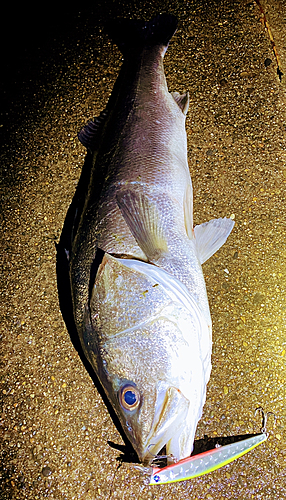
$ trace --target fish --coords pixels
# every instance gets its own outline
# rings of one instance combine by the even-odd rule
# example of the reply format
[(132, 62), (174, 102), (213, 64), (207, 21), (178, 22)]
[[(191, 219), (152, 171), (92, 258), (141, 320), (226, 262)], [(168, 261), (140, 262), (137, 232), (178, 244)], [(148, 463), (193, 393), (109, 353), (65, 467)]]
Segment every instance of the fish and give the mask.
[(178, 20), (171, 14), (161, 14), (148, 21), (119, 19), (107, 23), (107, 33), (123, 54), (123, 62), (106, 106), (99, 116), (90, 120), (77, 135), (87, 150), (87, 161), (90, 165), (88, 184), (80, 212), (76, 212), (71, 248), (67, 253), (69, 261), (69, 276), (72, 298), (74, 321), (83, 350), (119, 419), (123, 431), (143, 464), (148, 465), (164, 447), (171, 460), (178, 461), (191, 455), (198, 421), (201, 417), (211, 370), (212, 325), (202, 264), (224, 244), (234, 225), (232, 218), (219, 218), (193, 226), (193, 192), (187, 156), (187, 139), (185, 122), (190, 100), (188, 93), (169, 92), (164, 71), (163, 59), (170, 41), (177, 28)]

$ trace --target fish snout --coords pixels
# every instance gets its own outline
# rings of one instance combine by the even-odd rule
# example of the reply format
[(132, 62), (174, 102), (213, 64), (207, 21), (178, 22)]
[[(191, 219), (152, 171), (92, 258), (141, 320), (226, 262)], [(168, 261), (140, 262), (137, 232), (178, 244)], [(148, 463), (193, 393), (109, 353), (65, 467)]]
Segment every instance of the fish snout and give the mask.
[(162, 382), (159, 384), (154, 416), (150, 432), (142, 444), (141, 449), (137, 451), (140, 461), (145, 465), (149, 465), (162, 448), (174, 437), (183, 426), (188, 412), (190, 402), (182, 393), (179, 389), (173, 386), (168, 386), (166, 389), (166, 383)]

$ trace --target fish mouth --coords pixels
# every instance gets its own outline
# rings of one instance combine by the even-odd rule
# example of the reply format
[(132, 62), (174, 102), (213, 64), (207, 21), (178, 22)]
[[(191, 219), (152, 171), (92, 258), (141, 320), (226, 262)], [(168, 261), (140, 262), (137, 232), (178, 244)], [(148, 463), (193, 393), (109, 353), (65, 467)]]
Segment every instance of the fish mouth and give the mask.
[[(188, 412), (190, 402), (177, 387), (169, 386), (166, 390), (166, 385), (163, 381), (157, 388), (158, 390), (158, 394), (153, 422), (149, 433), (140, 450), (137, 450), (140, 460), (145, 465), (149, 465), (155, 457), (166, 444), (167, 446), (167, 454), (170, 447), (170, 442), (174, 439), (179, 440), (180, 430), (183, 426)], [(178, 442), (175, 448), (178, 449)]]

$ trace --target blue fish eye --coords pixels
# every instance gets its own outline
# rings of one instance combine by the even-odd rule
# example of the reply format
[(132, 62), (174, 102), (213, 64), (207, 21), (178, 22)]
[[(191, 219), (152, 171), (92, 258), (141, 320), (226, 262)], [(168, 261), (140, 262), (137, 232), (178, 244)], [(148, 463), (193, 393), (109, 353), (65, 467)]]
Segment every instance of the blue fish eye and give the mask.
[(135, 403), (137, 398), (136, 397), (136, 393), (135, 395), (134, 391), (129, 390), (127, 391), (126, 391), (124, 395), (124, 399), (126, 403), (126, 404), (131, 406)]
[(131, 411), (135, 409), (139, 406), (140, 400), (140, 393), (137, 388), (131, 385), (125, 385), (121, 390), (119, 395), (119, 399), (121, 404), (123, 408)]

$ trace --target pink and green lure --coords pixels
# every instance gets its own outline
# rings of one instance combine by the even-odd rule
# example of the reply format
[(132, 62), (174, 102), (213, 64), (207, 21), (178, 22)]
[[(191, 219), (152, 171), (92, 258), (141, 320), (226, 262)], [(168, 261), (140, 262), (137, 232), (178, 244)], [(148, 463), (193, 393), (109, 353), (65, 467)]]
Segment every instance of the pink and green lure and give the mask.
[(149, 485), (173, 483), (173, 482), (182, 481), (194, 478), (216, 470), (222, 466), (226, 465), (250, 451), (267, 439), (267, 433), (263, 433), (253, 437), (227, 445), (218, 447), (195, 456), (183, 459), (176, 463), (163, 468), (153, 467)]

